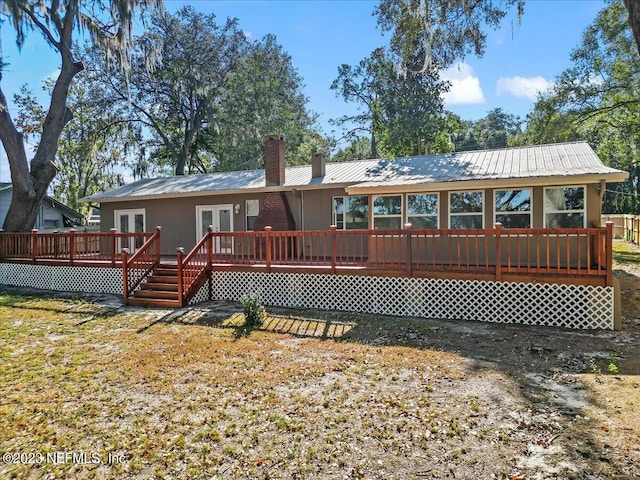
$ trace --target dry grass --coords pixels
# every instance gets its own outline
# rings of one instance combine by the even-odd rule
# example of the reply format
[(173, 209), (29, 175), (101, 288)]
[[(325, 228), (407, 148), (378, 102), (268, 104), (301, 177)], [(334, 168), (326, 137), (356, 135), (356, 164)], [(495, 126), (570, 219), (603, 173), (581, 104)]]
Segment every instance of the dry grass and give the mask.
[[(624, 421), (637, 409), (638, 372), (625, 364), (623, 346), (616, 352), (620, 375), (589, 369), (590, 352), (601, 347), (602, 336), (546, 329), (381, 318), (334, 313), (272, 311), (262, 329), (241, 337), (235, 334), (244, 321), (238, 305), (213, 304), (175, 312), (123, 309), (111, 299), (42, 298), (13, 292), (0, 295), (0, 453), (14, 456), (0, 463), (0, 478), (304, 478), (308, 479), (507, 478), (632, 478), (638, 471), (640, 423)], [(12, 462), (20, 454), (43, 455), (44, 462)], [(542, 339), (548, 349), (541, 353), (528, 348)], [(574, 394), (577, 404), (571, 407), (561, 386)], [(576, 340), (569, 353), (553, 341), (566, 346), (568, 337)]]

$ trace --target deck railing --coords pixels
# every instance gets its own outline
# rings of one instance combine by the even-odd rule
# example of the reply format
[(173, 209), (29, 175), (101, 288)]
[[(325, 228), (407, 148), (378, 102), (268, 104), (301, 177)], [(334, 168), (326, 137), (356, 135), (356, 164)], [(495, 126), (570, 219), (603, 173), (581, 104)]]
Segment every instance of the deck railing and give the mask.
[(126, 247), (132, 255), (154, 234), (149, 232), (135, 233), (120, 233), (113, 229), (108, 232), (78, 232), (73, 229), (66, 232), (41, 233), (35, 229), (28, 233), (0, 233), (0, 259), (12, 261), (22, 261), (31, 263), (109, 266), (114, 266), (120, 262), (120, 252)]
[(183, 248), (177, 248), (178, 289), (179, 299), (180, 304), (187, 302), (193, 295), (208, 271), (212, 264), (212, 255), (213, 251), (212, 246), (212, 229), (210, 226), (207, 233), (185, 258)]
[(121, 263), (123, 267), (123, 294), (125, 302), (143, 280), (152, 273), (153, 269), (160, 263), (161, 251), (161, 243), (160, 241), (161, 227), (157, 227), (156, 230), (147, 241), (130, 256), (128, 248), (123, 248), (121, 255)]
[[(502, 280), (506, 275), (511, 279), (549, 276), (578, 282), (586, 278), (612, 286), (612, 223), (608, 222), (605, 227), (566, 229), (506, 229), (497, 224), (492, 229), (413, 229), (408, 225), (399, 230), (338, 230), (333, 226), (327, 231), (272, 231), (270, 227), (260, 232), (208, 232), (195, 248), (179, 262), (182, 295), (188, 295), (202, 278), (203, 271), (210, 269), (261, 269), (268, 272), (278, 269), (325, 273), (352, 273), (417, 276), (466, 276)], [(52, 264), (115, 266), (123, 261), (119, 252), (126, 247), (132, 255), (127, 257), (128, 270), (147, 270), (160, 256), (160, 230), (153, 233), (119, 233), (112, 230), (108, 232), (81, 233), (72, 231), (63, 233), (0, 233), (0, 260)], [(127, 289), (136, 288), (129, 278)]]
[(566, 229), (504, 229), (499, 223), (492, 229), (411, 229), (409, 224), (399, 230), (337, 230), (333, 225), (329, 231), (273, 231), (268, 227), (262, 232), (211, 232), (211, 265), (218, 268), (231, 268), (235, 266), (263, 267), (267, 272), (277, 267), (324, 270), (332, 273), (365, 270), (393, 275), (397, 274), (417, 276), (435, 272), (448, 272), (491, 275), (498, 281), (505, 275), (519, 275), (599, 277), (608, 285), (612, 284), (611, 256), (612, 250), (612, 223), (603, 227)]

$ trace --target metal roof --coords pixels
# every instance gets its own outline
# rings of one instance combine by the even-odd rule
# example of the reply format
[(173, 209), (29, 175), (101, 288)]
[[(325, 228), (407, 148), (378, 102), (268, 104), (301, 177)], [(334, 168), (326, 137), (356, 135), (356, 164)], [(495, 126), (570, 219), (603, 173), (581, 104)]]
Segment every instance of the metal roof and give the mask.
[(99, 202), (160, 197), (194, 196), (260, 191), (344, 187), (349, 187), (349, 191), (395, 186), (430, 185), (453, 182), (561, 177), (563, 181), (572, 176), (597, 176), (610, 181), (620, 181), (627, 177), (627, 172), (606, 167), (586, 142), (567, 143), (489, 150), (485, 150), (389, 159), (379, 159), (334, 163), (327, 163), (325, 176), (312, 179), (311, 166), (307, 165), (286, 168), (285, 183), (277, 187), (265, 187), (264, 170), (240, 171), (145, 179), (105, 192), (83, 198), (83, 202)]

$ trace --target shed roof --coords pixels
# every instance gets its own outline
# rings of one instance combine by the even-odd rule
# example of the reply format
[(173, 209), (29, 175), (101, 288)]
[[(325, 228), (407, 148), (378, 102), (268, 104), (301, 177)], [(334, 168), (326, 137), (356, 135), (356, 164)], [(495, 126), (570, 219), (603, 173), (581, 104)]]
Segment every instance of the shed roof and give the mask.
[(564, 183), (568, 181), (622, 181), (628, 176), (627, 172), (604, 166), (598, 157), (586, 142), (568, 143), (409, 157), (365, 160), (326, 164), (326, 174), (322, 177), (312, 178), (311, 165), (288, 167), (285, 174), (285, 184), (277, 187), (266, 187), (264, 170), (240, 171), (145, 179), (111, 190), (84, 198), (84, 202), (101, 202), (187, 196), (195, 196), (262, 191), (346, 187), (348, 192), (363, 192), (385, 190), (399, 190), (421, 186), (428, 188), (447, 188), (453, 182), (471, 186), (480, 183), (509, 181), (529, 183), (556, 181)]

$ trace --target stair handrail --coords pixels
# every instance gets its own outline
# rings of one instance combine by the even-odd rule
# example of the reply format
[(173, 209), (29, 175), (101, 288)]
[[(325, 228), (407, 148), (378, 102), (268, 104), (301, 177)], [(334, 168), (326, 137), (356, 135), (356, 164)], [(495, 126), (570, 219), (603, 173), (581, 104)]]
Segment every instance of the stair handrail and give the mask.
[(206, 233), (198, 243), (182, 260), (179, 267), (179, 272), (180, 278), (179, 283), (182, 287), (181, 302), (183, 306), (196, 294), (196, 287), (207, 273), (211, 267), (212, 239), (213, 228), (209, 226)]
[(154, 268), (160, 263), (161, 247), (160, 239), (161, 231), (161, 226), (157, 226), (153, 235), (132, 255), (128, 258), (128, 249), (124, 248), (122, 254), (123, 282), (123, 293), (125, 304), (130, 295), (137, 287), (140, 283), (152, 273)]

